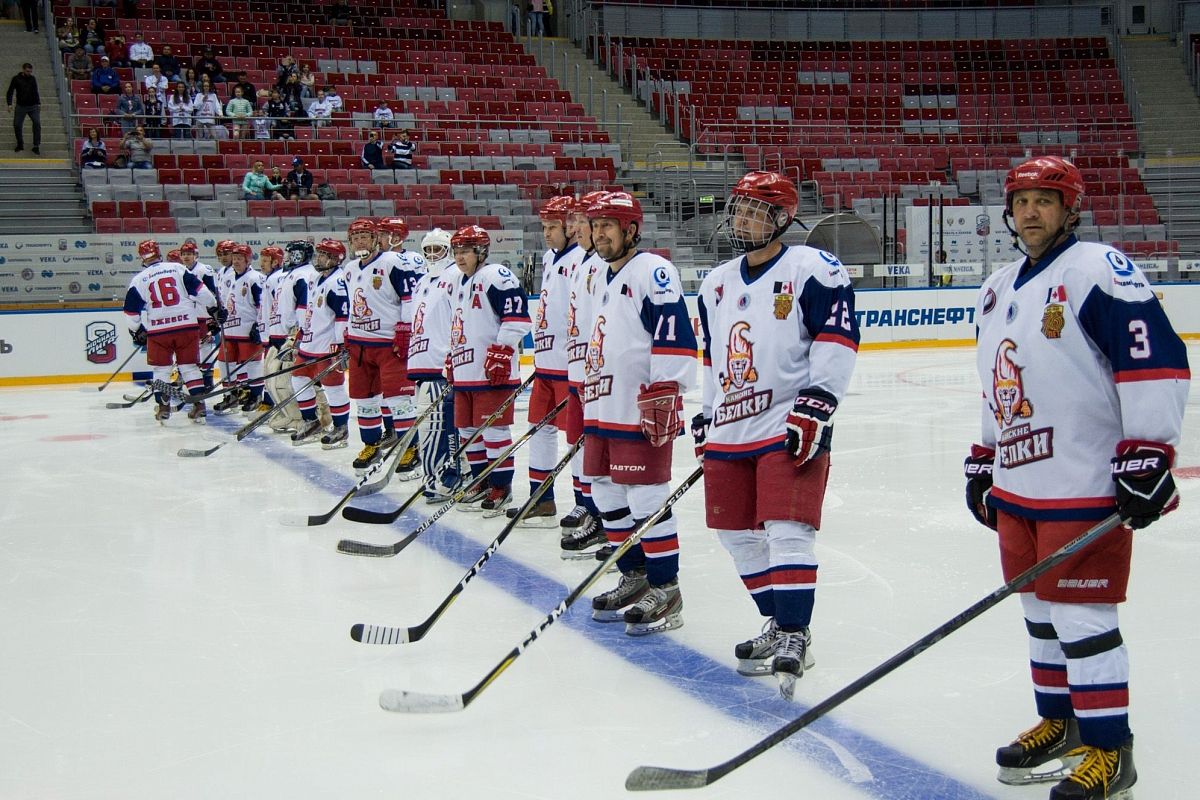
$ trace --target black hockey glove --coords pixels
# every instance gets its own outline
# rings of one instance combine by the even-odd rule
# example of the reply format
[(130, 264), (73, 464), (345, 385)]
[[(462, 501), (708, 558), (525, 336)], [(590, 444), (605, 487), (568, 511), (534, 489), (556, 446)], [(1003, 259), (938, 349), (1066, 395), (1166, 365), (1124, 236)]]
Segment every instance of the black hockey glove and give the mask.
[(130, 330), (131, 339), (136, 346), (141, 347), (145, 346), (147, 339), (147, 332), (144, 326), (140, 326), (135, 330)]
[(249, 341), (256, 345), (262, 345), (262, 338), (257, 324), (252, 324), (249, 334)]
[(830, 393), (820, 388), (811, 388), (800, 392), (797, 396), (793, 409), (786, 418), (787, 436), (787, 449), (796, 459), (797, 467), (829, 451), (831, 446), (832, 428), (831, 417), (837, 407), (837, 399)]
[(703, 463), (706, 441), (707, 431), (712, 419), (706, 417), (702, 412), (697, 414), (692, 418), (690, 431), (695, 445), (695, 452), (697, 460)]
[(228, 311), (223, 306), (219, 305), (209, 309), (210, 316), (220, 324), (224, 324), (228, 317)]
[(1111, 460), (1111, 476), (1115, 483), (1117, 508), (1121, 515), (1133, 529), (1145, 528), (1163, 515), (1177, 509), (1180, 500), (1170, 469), (1174, 459), (1174, 448), (1162, 443), (1134, 440), (1122, 440), (1117, 447), (1118, 455)]
[(222, 328), (221, 324), (217, 319), (209, 317), (206, 321), (206, 327), (211, 336), (215, 336), (221, 332)]
[(995, 450), (978, 445), (972, 445), (970, 456), (964, 461), (964, 472), (967, 480), (966, 489), (966, 501), (968, 509), (978, 522), (993, 530), (997, 529), (997, 519), (996, 510), (988, 505), (987, 501), (993, 484), (993, 470), (995, 458)]

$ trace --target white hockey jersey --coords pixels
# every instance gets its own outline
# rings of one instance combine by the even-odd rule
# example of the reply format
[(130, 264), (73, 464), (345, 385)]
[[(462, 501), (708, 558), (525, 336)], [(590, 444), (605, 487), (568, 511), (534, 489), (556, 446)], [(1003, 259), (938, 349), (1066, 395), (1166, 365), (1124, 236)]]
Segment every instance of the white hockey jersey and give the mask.
[(570, 275), (567, 311), (567, 327), (568, 381), (573, 391), (580, 392), (585, 379), (585, 361), (589, 339), (592, 330), (595, 289), (601, 282), (599, 277), (608, 266), (594, 251), (590, 251), (579, 264), (575, 265)]
[(539, 308), (533, 322), (534, 357), (535, 373), (539, 378), (564, 382), (568, 376), (568, 351), (567, 347), (568, 305), (570, 294), (570, 277), (585, 255), (583, 249), (573, 242), (560, 252), (548, 250), (543, 254)]
[[(218, 295), (215, 279), (215, 271), (211, 266), (203, 262), (197, 261), (191, 267), (189, 271), (203, 283), (210, 291), (214, 296)], [(208, 310), (197, 298), (195, 301), (195, 312), (198, 321), (203, 321), (209, 319)]]
[(222, 328), (222, 334), (226, 339), (234, 341), (249, 341), (252, 326), (257, 324), (260, 312), (263, 276), (255, 269), (248, 267), (239, 275), (232, 269), (223, 272), (218, 287), (221, 304), (226, 310), (227, 316)]
[(348, 313), (347, 289), (344, 277), (340, 269), (333, 269), (322, 276), (318, 272), (316, 282), (307, 298), (307, 304), (302, 321), (298, 349), (301, 356), (308, 358), (318, 358), (328, 354), (345, 341)]
[(411, 322), (412, 316), (411, 300), (413, 288), (425, 270), (424, 257), (416, 253), (387, 251), (379, 253), (366, 260), (354, 259), (346, 263), (344, 269), (350, 300), (350, 317), (347, 335), (349, 341), (360, 345), (391, 346), (397, 322)]
[(208, 288), (183, 265), (175, 262), (161, 261), (144, 268), (133, 278), (126, 295), (123, 309), (130, 330), (137, 330), (139, 326), (145, 327), (148, 335), (152, 335), (196, 327), (195, 300), (205, 309), (216, 307), (217, 301)]
[(308, 304), (308, 298), (318, 278), (318, 274), (313, 264), (305, 264), (283, 272), (283, 276), (280, 281), (277, 297), (281, 325), (286, 334), (299, 327)]
[(283, 324), (280, 308), (280, 291), (288, 274), (277, 268), (269, 275), (264, 278), (260, 316), (260, 330), (265, 332), (270, 339), (281, 340), (287, 337), (288, 331)]
[(419, 279), (413, 291), (413, 317), (407, 369), (409, 378), (413, 380), (442, 379), (446, 356), (449, 350), (452, 309), (452, 301), (455, 291), (455, 278), (463, 277), (450, 258), (436, 265), (430, 265), (428, 272)]
[(990, 505), (1025, 518), (1059, 520), (1101, 520), (1115, 509), (1110, 462), (1121, 439), (1138, 439), (1177, 445), (1191, 376), (1185, 346), (1171, 326), (1145, 275), (1122, 253), (1104, 244), (1081, 242), (1071, 237), (1030, 269), (1023, 258), (998, 270), (982, 285), (977, 303), (977, 366), (983, 389), (983, 445), (997, 449)]
[(531, 328), (527, 299), (516, 277), (508, 268), (498, 264), (483, 264), (470, 278), (460, 273), (455, 281), (450, 326), (450, 350), (453, 369), (453, 386), (456, 391), (473, 391), (500, 388), (516, 388), (520, 382), (518, 358), (513, 357), (510, 381), (504, 384), (491, 385), (483, 371), (488, 346), (494, 343), (507, 345), (517, 350), (522, 340)]
[(772, 260), (749, 273), (745, 256), (721, 264), (710, 273), (700, 287), (698, 305), (704, 352), (703, 412), (711, 421), (704, 450), (707, 458), (738, 459), (786, 447), (786, 419), (800, 390), (817, 387), (826, 390), (841, 402), (849, 384), (859, 344), (859, 332), (854, 310), (854, 296), (848, 274), (835, 255), (811, 247), (786, 247)]
[(608, 267), (599, 273), (592, 325), (585, 361), (586, 378), (581, 396), (584, 406), (584, 426), (588, 434), (612, 438), (642, 439), (637, 397), (641, 388), (657, 382), (675, 382), (684, 393), (695, 384), (697, 343), (683, 296), (678, 271), (669, 261), (648, 252), (638, 252), (614, 275)]

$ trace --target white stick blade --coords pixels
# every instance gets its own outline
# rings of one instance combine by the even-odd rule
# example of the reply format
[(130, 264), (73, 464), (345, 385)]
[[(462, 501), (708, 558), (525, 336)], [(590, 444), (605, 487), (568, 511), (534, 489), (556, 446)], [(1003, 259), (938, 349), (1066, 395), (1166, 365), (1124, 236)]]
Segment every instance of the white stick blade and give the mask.
[(392, 712), (415, 713), (444, 713), (460, 711), (465, 708), (462, 695), (439, 695), (427, 694), (402, 690), (384, 690), (379, 697), (380, 707), (384, 710)]
[(309, 526), (309, 518), (307, 515), (285, 514), (279, 518), (280, 524), (287, 527), (303, 528)]
[(624, 787), (630, 791), (652, 791), (676, 789), (700, 788), (707, 785), (708, 770), (681, 770), (669, 768), (646, 766), (639, 766), (628, 775)]

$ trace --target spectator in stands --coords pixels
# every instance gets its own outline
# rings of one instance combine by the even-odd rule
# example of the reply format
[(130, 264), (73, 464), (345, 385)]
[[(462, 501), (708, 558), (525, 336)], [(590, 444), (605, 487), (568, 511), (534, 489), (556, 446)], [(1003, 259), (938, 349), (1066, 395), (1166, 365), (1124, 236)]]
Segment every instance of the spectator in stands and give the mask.
[(90, 54), (105, 55), (106, 53), (103, 33), (96, 19), (94, 18), (89, 20), (84, 30), (81, 32), (80, 37), (85, 47), (85, 51)]
[(274, 122), (270, 117), (265, 105), (256, 110), (251, 120), (251, 125), (253, 132), (253, 138), (256, 140), (267, 140), (271, 139), (274, 126)]
[(532, 36), (544, 36), (544, 32), (545, 0), (530, 0), (529, 11), (529, 34)]
[(382, 129), (386, 129), (392, 127), (394, 120), (394, 114), (387, 100), (383, 98), (375, 109), (373, 115), (373, 119), (376, 126)]
[(203, 76), (207, 76), (213, 84), (227, 82), (222, 66), (214, 54), (213, 48), (210, 46), (203, 47), (201, 58), (196, 60), (194, 65), (197, 75)]
[(118, 92), (120, 88), (120, 79), (115, 70), (111, 67), (109, 58), (106, 56), (101, 58), (99, 67), (93, 70), (92, 77), (92, 89), (95, 94), (113, 94)]
[(174, 81), (180, 80), (182, 76), (181, 65), (177, 57), (174, 56), (170, 45), (163, 45), (161, 54), (155, 57), (154, 63), (158, 65), (163, 73), (169, 80)]
[(299, 69), (293, 57), (289, 53), (281, 57), (276, 69), (276, 74), (275, 85), (281, 87), (287, 83), (291, 75), (299, 75)]
[(277, 89), (272, 89), (265, 107), (266, 116), (272, 120), (274, 137), (282, 139), (289, 139), (294, 138), (294, 125), (291, 118), (291, 110), (285, 102)]
[(163, 136), (167, 121), (165, 117), (166, 113), (166, 104), (164, 99), (154, 92), (147, 92), (142, 99), (145, 112), (143, 127), (148, 137), (159, 138)]
[(249, 125), (249, 121), (254, 109), (250, 101), (245, 98), (240, 86), (235, 86), (233, 90), (233, 96), (226, 105), (225, 114), (232, 121), (232, 139), (238, 139), (245, 138), (246, 130)]
[(361, 158), (361, 162), (364, 167), (368, 169), (382, 169), (385, 167), (383, 159), (383, 152), (379, 140), (379, 136), (377, 132), (371, 131), (368, 136), (368, 140), (364, 146)]
[(242, 186), (245, 200), (283, 199), (280, 190), (282, 186), (278, 183), (272, 183), (265, 173), (265, 166), (263, 160), (256, 160), (253, 164), (251, 172), (246, 173)]
[(194, 111), (194, 107), (192, 99), (187, 93), (183, 82), (175, 84), (167, 105), (167, 110), (170, 121), (173, 137), (179, 139), (191, 139)]
[(80, 46), (79, 33), (73, 19), (58, 27), (57, 34), (58, 45), (61, 53), (70, 53), (74, 52), (76, 48)]
[(169, 83), (168, 79), (162, 72), (159, 64), (153, 64), (151, 68), (151, 72), (146, 75), (144, 79), (144, 90), (147, 95), (155, 95), (160, 102), (165, 102), (169, 89)]
[(299, 78), (301, 86), (301, 95), (302, 99), (311, 98), (315, 96), (315, 87), (316, 77), (312, 72), (308, 64), (302, 64), (300, 67)]
[[(242, 91), (242, 96), (248, 100), (252, 106), (257, 106), (257, 98), (256, 87), (247, 80), (245, 71), (239, 71), (232, 74), (233, 80), (232, 87), (239, 87)], [(232, 92), (233, 88), (226, 87)]]
[(140, 124), (124, 137), (121, 144), (121, 149), (127, 160), (128, 166), (133, 169), (150, 169), (153, 165), (152, 157), (153, 145), (152, 141), (146, 137), (145, 130)]
[(140, 31), (134, 33), (134, 42), (129, 46), (128, 57), (131, 65), (136, 68), (144, 68), (154, 61), (155, 57), (152, 47), (144, 41), (143, 35)]
[(134, 86), (130, 81), (124, 84), (123, 92), (119, 98), (116, 106), (117, 120), (124, 135), (130, 134), (141, 123), (141, 119), (145, 112), (144, 106), (141, 99), (134, 91)]
[(330, 24), (351, 25), (352, 8), (344, 2), (334, 2), (330, 6), (326, 13), (326, 18)]
[(508, 20), (510, 32), (515, 36), (519, 37), (521, 33), (521, 9), (518, 0), (510, 0), (508, 14)]
[(84, 168), (107, 168), (107, 152), (105, 143), (100, 137), (96, 128), (90, 128), (88, 134), (88, 138), (81, 144), (80, 153), (80, 166)]
[(187, 67), (183, 72), (181, 80), (189, 97), (194, 98), (200, 89), (200, 82), (193, 68)]
[(411, 140), (409, 131), (401, 130), (394, 137), (389, 147), (393, 160), (392, 165), (393, 169), (413, 169), (413, 157), (417, 145)]
[(13, 151), (20, 152), (24, 149), (23, 138), (24, 118), (29, 117), (32, 125), (33, 139), (32, 154), (40, 155), (41, 126), (40, 119), (40, 97), (36, 79), (33, 74), (33, 64), (25, 62), (20, 73), (13, 76), (6, 92), (6, 106), (14, 113), (13, 122), (16, 145)]
[(327, 86), (325, 89), (325, 95), (328, 102), (333, 113), (338, 113), (344, 110), (344, 104), (343, 100), (338, 93), (336, 86)]
[(313, 183), (313, 174), (306, 169), (306, 165), (302, 158), (296, 156), (292, 161), (293, 168), (288, 174), (285, 180), (286, 193), (289, 198), (308, 199), (312, 191)]
[(322, 127), (328, 124), (332, 114), (332, 108), (326, 96), (324, 90), (318, 90), (316, 99), (308, 106), (307, 113), (312, 122), (313, 127)]
[(112, 66), (125, 68), (129, 66), (128, 57), (128, 49), (123, 35), (118, 31), (114, 31), (112, 35), (107, 39), (104, 46), (105, 54), (110, 57)]
[(86, 55), (83, 46), (79, 45), (74, 48), (74, 53), (68, 62), (68, 70), (70, 78), (74, 80), (91, 80), (93, 69), (93, 63), (90, 56)]
[(200, 90), (193, 99), (194, 119), (198, 137), (203, 138), (217, 138), (213, 130), (224, 111), (220, 100), (216, 94), (208, 77), (201, 77)]
[(303, 109), (303, 104), (301, 98), (301, 87), (298, 74), (293, 73), (288, 75), (285, 82), (279, 87), (280, 93), (284, 101), (288, 106), (290, 111), (290, 115), (295, 113), (296, 109)]

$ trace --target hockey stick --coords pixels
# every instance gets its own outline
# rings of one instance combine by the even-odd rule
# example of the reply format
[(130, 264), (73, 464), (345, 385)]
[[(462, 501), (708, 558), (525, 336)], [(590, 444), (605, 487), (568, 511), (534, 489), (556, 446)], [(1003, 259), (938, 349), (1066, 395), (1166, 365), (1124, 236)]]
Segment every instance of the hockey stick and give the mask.
[[(382, 458), (365, 471), (354, 486), (340, 499), (334, 507), (324, 514), (307, 516), (287, 515), (281, 517), (281, 524), (291, 527), (311, 527), (323, 525), (330, 521), (339, 510), (355, 496), (363, 496), (376, 493), (384, 488), (390, 480), (394, 470), (390, 459), (393, 453), (403, 454), (417, 434), (418, 427), (436, 406), (440, 405), (450, 389), (448, 384), (434, 400), (414, 421), (410, 429), (396, 442), (392, 444)], [(382, 479), (374, 481), (372, 479), (383, 468), (384, 474)]]
[(555, 479), (581, 447), (584, 440), (582, 435), (549, 474), (537, 487), (515, 516), (504, 528), (449, 594), (427, 619), (418, 625), (405, 628), (358, 624), (352, 626), (350, 635), (355, 641), (373, 644), (397, 644), (417, 641), (423, 638), (426, 634), (464, 590), (473, 577), (479, 573), (483, 567), (525, 515), (552, 486)]
[(487, 477), (500, 465), (564, 408), (566, 404), (566, 397), (550, 413), (511, 444), (498, 456), (490, 461), (480, 474), (461, 486), (451, 498), (404, 538), (390, 545), (377, 545), (351, 540), (340, 540), (337, 546), (338, 551), (346, 554), (379, 557), (390, 557), (395, 556), (451, 509), (476, 486), (481, 486)]
[(316, 385), (327, 374), (345, 363), (346, 357), (344, 351), (340, 354), (333, 354), (307, 363), (312, 364), (331, 359), (335, 359), (305, 385), (291, 394), (283, 403), (277, 404), (248, 423), (236, 432), (235, 439), (224, 441), (211, 448), (201, 450), (182, 448), (176, 453), (180, 457), (207, 457), (233, 441), (239, 442), (276, 414), (302, 392)]
[(480, 681), (465, 693), (453, 695), (438, 695), (399, 690), (385, 690), (379, 697), (380, 707), (388, 711), (418, 713), (451, 712), (463, 710), (490, 685), (551, 625), (559, 618), (622, 556), (637, 543), (648, 530), (670, 511), (671, 507), (702, 477), (702, 467), (698, 467), (668, 496), (661, 507), (640, 523), (627, 539), (623, 542), (578, 585), (551, 612)]
[[(398, 508), (391, 512), (377, 512), (350, 506), (343, 510), (343, 519), (370, 524), (392, 524), (420, 497), (424, 488), (417, 491)], [(482, 436), (483, 431), (495, 421), (533, 380), (532, 374), (481, 424), (467, 442), (460, 444), (459, 452), (465, 451), (468, 446)], [(438, 479), (450, 463), (449, 458), (438, 472)], [(478, 483), (476, 479), (471, 483)]]
[[(292, 372), (314, 362), (306, 362), (290, 366), (262, 376), (256, 379), (249, 379), (245, 381), (236, 381), (230, 382), (223, 379), (221, 387), (213, 389), (201, 395), (183, 395), (180, 399), (185, 403), (193, 403), (203, 401), (213, 397), (243, 388), (256, 381), (262, 381)], [(234, 368), (235, 372), (254, 358)]]
[(143, 347), (139, 345), (135, 347), (128, 357), (117, 368), (113, 374), (97, 388), (98, 393), (104, 391), (121, 372), (125, 367)]
[(625, 784), (627, 790), (638, 791), (698, 788), (711, 784), (809, 725), (841, 704), (982, 614), (1016, 591), (1118, 526), (1123, 522), (1118, 514), (1113, 514), (1103, 520), (942, 625), (765, 738), (736, 756), (716, 766), (698, 770), (683, 770), (663, 767), (639, 766), (628, 775)]
[(105, 404), (105, 409), (118, 409), (129, 408), (135, 405), (149, 400), (153, 395), (153, 388), (147, 388), (143, 393), (125, 401), (127, 402), (109, 402)]

